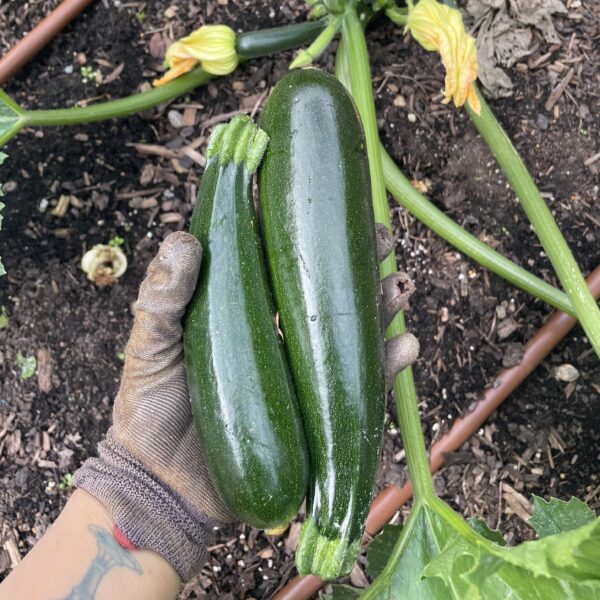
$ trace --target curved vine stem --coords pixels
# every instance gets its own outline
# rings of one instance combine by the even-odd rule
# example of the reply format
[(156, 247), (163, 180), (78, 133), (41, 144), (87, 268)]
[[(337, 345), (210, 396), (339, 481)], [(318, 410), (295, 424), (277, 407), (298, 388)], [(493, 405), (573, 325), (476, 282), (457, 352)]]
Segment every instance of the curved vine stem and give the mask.
[(575, 316), (575, 310), (571, 301), (567, 295), (513, 262), (465, 230), (439, 209), (425, 196), (418, 192), (382, 146), (381, 153), (385, 182), (387, 188), (397, 201), (420, 221), (453, 246), (470, 258), (533, 296), (566, 313)]
[(477, 91), (481, 107), (481, 114), (476, 114), (467, 104), (467, 112), (481, 135), (487, 143), (518, 197), (525, 212), (544, 248), (571, 302), (577, 317), (596, 353), (600, 358), (600, 310), (588, 287), (576, 261), (557, 224), (522, 159), (509, 138), (502, 128), (481, 94)]

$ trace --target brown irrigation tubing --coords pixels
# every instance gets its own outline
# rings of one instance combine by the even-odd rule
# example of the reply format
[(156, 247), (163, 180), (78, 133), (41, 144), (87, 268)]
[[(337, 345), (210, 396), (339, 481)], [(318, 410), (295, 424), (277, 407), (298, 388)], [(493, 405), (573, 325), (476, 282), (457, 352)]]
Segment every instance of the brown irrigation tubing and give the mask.
[(10, 50), (0, 60), (0, 85), (2, 85), (24, 66), (61, 31), (94, 0), (64, 0), (31, 31), (26, 35)]
[[(430, 467), (432, 472), (437, 471), (445, 462), (444, 453), (453, 452), (472, 437), (495, 410), (526, 378), (544, 359), (577, 323), (576, 319), (560, 311), (556, 311), (525, 346), (525, 353), (519, 365), (501, 371), (497, 376), (492, 387), (486, 390), (472, 412), (461, 418), (457, 419), (451, 429), (437, 442), (430, 448)], [(366, 526), (366, 533), (370, 536), (374, 536), (392, 519), (395, 514), (412, 496), (412, 486), (408, 483), (401, 487), (389, 486), (376, 497), (371, 507)], [(295, 576), (272, 600), (307, 600), (323, 586), (322, 580), (313, 576), (302, 577)], [(595, 299), (600, 298), (600, 265), (587, 278), (588, 285)]]

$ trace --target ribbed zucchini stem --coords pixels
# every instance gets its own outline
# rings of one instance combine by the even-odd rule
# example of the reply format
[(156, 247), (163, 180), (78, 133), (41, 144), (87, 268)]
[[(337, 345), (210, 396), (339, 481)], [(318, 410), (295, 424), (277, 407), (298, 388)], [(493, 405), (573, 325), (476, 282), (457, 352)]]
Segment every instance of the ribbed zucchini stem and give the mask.
[(253, 122), (251, 118), (246, 115), (237, 115), (229, 123), (219, 125), (214, 129), (209, 139), (207, 151), (207, 156), (209, 160), (218, 154), (219, 164), (224, 165), (231, 162), (237, 165), (244, 163), (249, 173), (254, 173), (258, 167), (266, 150), (269, 140), (268, 135)]
[(359, 554), (361, 541), (360, 537), (351, 542), (345, 537), (330, 539), (320, 533), (312, 515), (307, 518), (301, 530), (296, 557), (296, 566), (300, 575), (315, 574), (325, 580), (331, 580), (350, 572)]

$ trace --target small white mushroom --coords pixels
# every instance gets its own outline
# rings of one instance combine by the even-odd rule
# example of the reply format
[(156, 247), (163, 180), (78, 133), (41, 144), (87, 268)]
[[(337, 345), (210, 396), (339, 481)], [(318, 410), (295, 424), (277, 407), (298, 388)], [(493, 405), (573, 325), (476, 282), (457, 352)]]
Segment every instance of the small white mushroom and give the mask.
[(566, 363), (560, 365), (555, 368), (554, 375), (557, 380), (565, 382), (573, 382), (577, 380), (579, 376), (578, 370), (571, 364)]
[(85, 253), (81, 262), (81, 268), (86, 274), (89, 280), (93, 282), (99, 287), (103, 287), (114, 284), (125, 272), (128, 264), (126, 256), (120, 248), (102, 244), (98, 244)]

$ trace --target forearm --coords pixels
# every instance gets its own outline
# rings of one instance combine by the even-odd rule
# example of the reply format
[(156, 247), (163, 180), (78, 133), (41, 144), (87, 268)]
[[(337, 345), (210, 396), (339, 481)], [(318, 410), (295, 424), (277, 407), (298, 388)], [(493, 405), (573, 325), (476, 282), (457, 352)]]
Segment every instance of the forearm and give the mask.
[(22, 562), (0, 586), (0, 600), (72, 600), (167, 599), (176, 597), (180, 584), (178, 575), (169, 563), (158, 554), (145, 550), (126, 551), (113, 538), (113, 525), (110, 515), (105, 507), (85, 491), (77, 489), (57, 520)]

